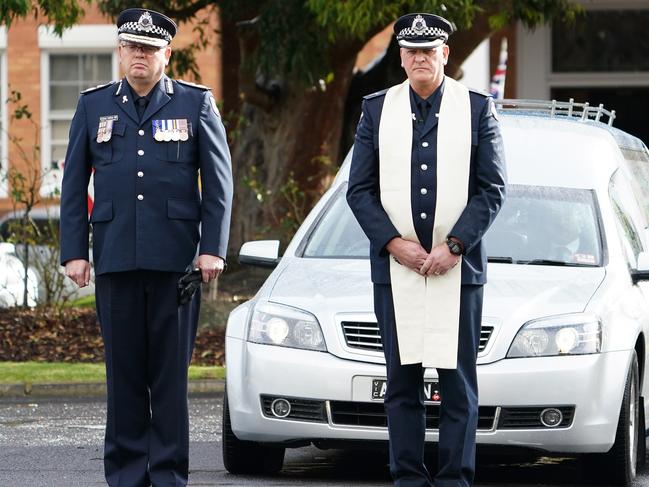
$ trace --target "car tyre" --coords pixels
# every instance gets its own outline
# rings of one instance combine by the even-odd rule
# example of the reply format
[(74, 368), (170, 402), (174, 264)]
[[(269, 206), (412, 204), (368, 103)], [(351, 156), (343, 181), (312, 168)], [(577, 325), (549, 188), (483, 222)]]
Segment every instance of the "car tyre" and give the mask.
[(222, 448), (223, 462), (226, 470), (232, 474), (264, 474), (266, 475), (275, 474), (282, 469), (285, 455), (285, 448), (265, 445), (257, 442), (245, 441), (238, 439), (232, 430), (229, 409), (227, 387), (224, 392), (223, 407), (222, 436)]
[(640, 435), (641, 422), (639, 388), (639, 373), (637, 356), (634, 351), (627, 375), (614, 445), (607, 453), (590, 455), (585, 458), (587, 471), (590, 476), (596, 476), (607, 485), (623, 486), (628, 487), (633, 485), (639, 463), (638, 454), (645, 451), (639, 443), (639, 439), (644, 439), (644, 435)]

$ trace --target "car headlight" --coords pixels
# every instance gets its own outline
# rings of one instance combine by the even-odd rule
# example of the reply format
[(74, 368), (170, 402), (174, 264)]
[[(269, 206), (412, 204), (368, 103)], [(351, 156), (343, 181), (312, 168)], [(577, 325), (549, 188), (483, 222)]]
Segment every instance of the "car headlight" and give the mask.
[(255, 305), (252, 315), (248, 335), (248, 341), (258, 343), (310, 350), (321, 351), (327, 351), (321, 328), (315, 316), (308, 312), (287, 306), (266, 302), (260, 302)]
[(602, 333), (601, 321), (594, 315), (586, 313), (561, 315), (531, 321), (527, 323), (520, 329), (511, 346), (507, 355), (508, 358), (570, 355), (599, 353), (601, 349)]

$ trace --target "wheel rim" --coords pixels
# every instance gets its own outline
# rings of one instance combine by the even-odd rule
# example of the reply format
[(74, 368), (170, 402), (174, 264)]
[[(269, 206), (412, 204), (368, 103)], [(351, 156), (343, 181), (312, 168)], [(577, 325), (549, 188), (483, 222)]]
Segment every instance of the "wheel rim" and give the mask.
[(629, 399), (629, 460), (632, 477), (635, 477), (636, 471), (638, 434), (637, 427), (639, 417), (638, 416), (639, 412), (637, 406), (636, 380), (635, 373), (632, 377)]

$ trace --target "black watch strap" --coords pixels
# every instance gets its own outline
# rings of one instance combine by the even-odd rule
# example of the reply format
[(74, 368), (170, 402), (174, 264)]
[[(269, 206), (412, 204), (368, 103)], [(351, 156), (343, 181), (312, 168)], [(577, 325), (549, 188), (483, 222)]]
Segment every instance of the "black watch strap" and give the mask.
[(446, 238), (446, 243), (450, 251), (453, 255), (458, 255), (456, 256), (462, 255), (462, 247), (460, 243), (449, 238)]

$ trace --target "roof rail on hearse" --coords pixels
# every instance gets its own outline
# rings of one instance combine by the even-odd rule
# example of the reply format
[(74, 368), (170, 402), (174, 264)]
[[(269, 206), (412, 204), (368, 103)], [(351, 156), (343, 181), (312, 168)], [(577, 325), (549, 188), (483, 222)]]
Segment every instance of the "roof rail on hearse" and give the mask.
[(601, 103), (599, 106), (590, 106), (588, 102), (576, 104), (572, 98), (568, 102), (564, 102), (553, 100), (549, 101), (545, 100), (494, 99), (494, 102), (500, 111), (511, 112), (524, 112), (538, 114), (542, 115), (546, 114), (550, 117), (567, 117), (585, 121), (592, 120), (604, 123), (601, 119), (602, 116), (608, 117), (607, 124), (611, 127), (616, 116), (615, 110), (607, 111)]

